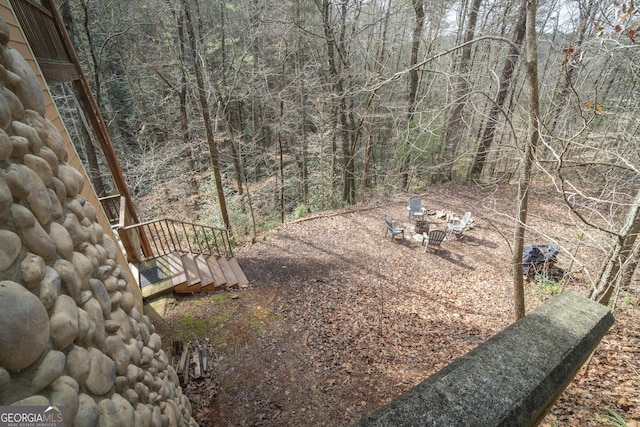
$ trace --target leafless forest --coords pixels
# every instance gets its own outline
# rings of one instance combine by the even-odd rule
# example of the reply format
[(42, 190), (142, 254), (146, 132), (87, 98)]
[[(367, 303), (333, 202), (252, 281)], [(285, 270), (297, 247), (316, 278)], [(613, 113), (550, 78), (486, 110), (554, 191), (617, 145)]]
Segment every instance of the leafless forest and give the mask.
[[(107, 124), (123, 172), (143, 221), (161, 217), (179, 218), (231, 229), (238, 242), (250, 241), (274, 226), (319, 211), (364, 204), (398, 195), (423, 192), (432, 185), (463, 185), (483, 191), (505, 183), (517, 186), (516, 202), (503, 231), (512, 249), (514, 319), (524, 315), (521, 252), (528, 235), (544, 233), (531, 221), (530, 184), (544, 181), (546, 191), (561, 203), (573, 247), (593, 247), (597, 266), (583, 264), (580, 258), (565, 250), (573, 269), (582, 273), (590, 296), (605, 304), (613, 302), (634, 283), (640, 251), (640, 151), (639, 130), (640, 14), (634, 2), (606, 0), (454, 1), (410, 0), (229, 0), (225, 1), (171, 0), (66, 0), (57, 2)], [(100, 196), (114, 194), (112, 180), (78, 107), (71, 85), (51, 85), (57, 104)], [(543, 215), (545, 205), (534, 205), (536, 215)]]

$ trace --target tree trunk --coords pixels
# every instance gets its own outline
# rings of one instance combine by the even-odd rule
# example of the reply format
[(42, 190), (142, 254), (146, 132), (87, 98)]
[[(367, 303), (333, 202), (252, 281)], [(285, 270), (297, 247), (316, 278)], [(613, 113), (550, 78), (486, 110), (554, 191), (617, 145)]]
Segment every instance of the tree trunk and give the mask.
[(181, 0), (185, 15), (186, 25), (190, 43), (190, 51), (193, 61), (198, 93), (198, 97), (209, 150), (216, 188), (219, 207), (223, 222), (227, 229), (231, 229), (226, 203), (219, 162), (219, 153), (216, 140), (213, 133), (211, 120), (209, 112), (209, 105), (205, 88), (202, 67), (198, 56), (195, 32), (190, 10), (187, 0)]
[[(412, 38), (409, 80), (409, 88), (407, 106), (407, 118), (408, 126), (411, 128), (413, 116), (415, 111), (419, 80), (419, 71), (415, 66), (418, 62), (418, 57), (425, 19), (424, 5), (422, 0), (412, 0), (413, 10), (414, 10), (415, 20)], [(402, 160), (402, 177), (401, 188), (406, 191), (409, 183), (409, 168), (411, 157), (410, 149), (408, 149)], [(412, 141), (407, 141), (408, 146)]]
[[(481, 177), (483, 172), (487, 156), (493, 142), (500, 112), (504, 111), (504, 107), (508, 92), (511, 86), (512, 79), (516, 65), (520, 55), (518, 49), (512, 45), (510, 49), (500, 77), (498, 93), (494, 102), (491, 107), (487, 121), (478, 150), (475, 157), (471, 172), (472, 177)], [(517, 24), (515, 29), (514, 40), (514, 45), (521, 46), (524, 38), (526, 25), (526, 9), (523, 4), (520, 11)]]
[(187, 41), (184, 32), (184, 16), (179, 13), (176, 20), (178, 33), (180, 73), (180, 87), (178, 91), (180, 118), (182, 141), (185, 151), (189, 173), (189, 177), (190, 187), (193, 194), (198, 194), (198, 184), (196, 179), (195, 160), (191, 146), (187, 109), (187, 87), (186, 65), (185, 65)]
[(100, 65), (93, 40), (93, 36), (89, 26), (89, 17), (88, 4), (87, 0), (79, 1), (83, 11), (83, 26), (85, 34), (87, 38), (89, 51), (94, 80), (94, 86), (96, 102), (99, 107), (103, 108), (100, 74)]
[[(308, 211), (309, 207), (309, 189), (308, 166), (308, 152), (307, 105), (306, 107), (308, 97), (306, 85), (306, 79), (304, 73), (305, 68), (303, 48), (304, 44), (302, 37), (302, 32), (298, 31), (296, 39), (296, 61), (298, 80), (300, 81), (299, 92), (299, 100), (301, 108), (301, 124), (300, 128), (301, 134), (300, 136), (301, 140), (300, 181), (300, 192), (302, 196), (302, 201)], [(302, 17), (300, 0), (296, 1), (296, 20), (299, 28), (304, 28)]]
[[(552, 104), (556, 106), (551, 116), (551, 121), (547, 128), (549, 133), (553, 134), (555, 130), (561, 113), (566, 107), (566, 102), (573, 85), (574, 74), (580, 69), (579, 61), (575, 58), (579, 58), (580, 52), (585, 36), (587, 29), (591, 24), (589, 20), (595, 5), (593, 0), (589, 0), (584, 10), (581, 10), (580, 17), (580, 21), (577, 27), (577, 33), (575, 42), (572, 46), (568, 46), (564, 51), (566, 56), (563, 65), (563, 74), (559, 77), (564, 79), (560, 85), (562, 88)], [(582, 6), (582, 1), (577, 3)]]
[(514, 246), (512, 262), (513, 272), (513, 284), (515, 319), (517, 320), (525, 316), (524, 284), (524, 277), (522, 260), (525, 230), (528, 208), (528, 196), (531, 180), (531, 172), (539, 140), (539, 90), (537, 68), (537, 47), (536, 24), (537, 0), (525, 0), (526, 8), (526, 67), (530, 91), (529, 106), (528, 140), (525, 147), (524, 163), (521, 168), (521, 175), (519, 181), (514, 239)]
[(419, 70), (414, 68), (418, 61), (418, 56), (424, 27), (425, 17), (424, 7), (422, 0), (412, 0), (413, 8), (415, 16), (415, 23), (412, 38), (411, 52), (410, 69), (409, 75), (410, 79), (408, 99), (408, 118), (410, 121), (415, 111), (419, 80)]
[(462, 121), (462, 116), (466, 101), (466, 97), (469, 91), (469, 75), (471, 60), (472, 43), (468, 43), (473, 40), (475, 33), (475, 29), (481, 0), (473, 0), (469, 10), (464, 39), (463, 43), (466, 43), (462, 51), (456, 81), (456, 88), (453, 100), (454, 104), (449, 115), (445, 137), (446, 144), (443, 171), (443, 178), (447, 181), (451, 181), (454, 161), (457, 148), (463, 136)]
[[(376, 121), (377, 103), (372, 112), (372, 117), (366, 144), (363, 170), (363, 187), (365, 190), (371, 188), (372, 184), (371, 175), (371, 171), (374, 160), (374, 132)], [(388, 1), (384, 20), (382, 24), (382, 32), (378, 57), (376, 64), (376, 68), (379, 78), (382, 78), (382, 71), (384, 66), (386, 54), (387, 36), (391, 12), (391, 1)]]
[[(96, 141), (95, 145), (93, 133), (89, 125), (84, 111), (77, 102), (77, 97), (75, 100), (77, 107), (77, 114), (81, 116), (82, 125), (80, 126), (82, 134), (82, 143), (87, 160), (90, 178), (97, 196), (102, 197), (108, 196), (107, 189), (100, 168), (97, 154), (99, 145)], [(75, 98), (75, 94), (71, 96)], [(111, 175), (111, 171), (109, 171), (109, 175)]]
[(622, 228), (616, 239), (616, 242), (604, 264), (596, 286), (590, 297), (604, 305), (608, 305), (615, 291), (628, 285), (633, 275), (634, 270), (637, 265), (637, 260), (633, 258), (634, 248), (640, 229), (640, 189), (636, 194), (635, 198), (628, 211)]
[[(217, 105), (217, 111), (223, 111), (223, 117), (225, 130), (228, 136), (228, 141), (230, 145), (233, 165), (235, 173), (236, 184), (239, 195), (244, 195), (244, 175), (242, 163), (242, 157), (240, 151), (240, 145), (235, 136), (235, 129), (233, 125), (234, 121), (232, 117), (240, 115), (240, 111), (235, 108), (240, 108), (240, 104), (236, 102), (232, 102), (228, 101), (224, 107)], [(243, 207), (243, 213), (245, 210), (243, 205)]]
[[(344, 86), (344, 76), (348, 68), (346, 61), (345, 42), (345, 30), (348, 0), (342, 3), (341, 14), (341, 29), (340, 34), (336, 35), (331, 26), (330, 6), (331, 2), (327, 0), (316, 0), (316, 4), (322, 15), (329, 68), (329, 73), (332, 78), (332, 83), (336, 98), (335, 109), (340, 123), (342, 144), (343, 174), (343, 201), (352, 205), (355, 201), (355, 161), (354, 157), (356, 145), (352, 113), (349, 108)], [(336, 49), (340, 52), (336, 56)], [(336, 57), (341, 61), (339, 65)]]
[[(284, 151), (282, 141), (282, 135), (279, 131), (277, 137), (278, 143), (279, 165), (279, 197), (280, 205), (281, 223), (285, 223), (285, 199), (284, 192), (285, 188), (284, 181)], [(280, 99), (280, 120), (281, 122), (284, 114), (284, 101)]]

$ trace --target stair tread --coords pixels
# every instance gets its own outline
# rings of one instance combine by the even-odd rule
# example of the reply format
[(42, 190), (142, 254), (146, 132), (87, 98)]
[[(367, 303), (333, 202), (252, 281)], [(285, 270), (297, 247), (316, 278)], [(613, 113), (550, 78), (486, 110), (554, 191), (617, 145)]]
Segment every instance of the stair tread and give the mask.
[(228, 262), (234, 273), (238, 281), (238, 285), (241, 287), (247, 286), (249, 284), (249, 280), (247, 278), (238, 262), (235, 258), (229, 258)]
[(169, 274), (172, 280), (173, 285), (176, 286), (182, 283), (186, 282), (187, 278), (182, 261), (180, 254), (176, 252), (167, 255), (166, 258), (162, 257), (159, 259), (166, 260), (166, 265), (168, 269)]
[(223, 272), (226, 279), (227, 286), (236, 286), (239, 282), (228, 261), (226, 257), (221, 257), (217, 260)]
[(215, 255), (213, 255), (207, 258), (207, 262), (213, 275), (214, 279), (215, 287), (218, 288), (223, 288), (227, 286), (226, 278), (219, 264)]
[(233, 257), (229, 258), (223, 256), (183, 253), (174, 252), (160, 257), (141, 262), (137, 267), (142, 296), (146, 299), (156, 295), (168, 292), (181, 293), (207, 292), (226, 287), (245, 287), (249, 282), (237, 260)]
[(204, 255), (201, 254), (195, 257), (196, 265), (200, 274), (200, 279), (201, 279), (200, 283), (202, 287), (204, 287), (214, 283), (214, 278), (206, 259)]
[(200, 276), (193, 254), (186, 254), (181, 257), (185, 273), (187, 286), (197, 288), (196, 290), (200, 288)]

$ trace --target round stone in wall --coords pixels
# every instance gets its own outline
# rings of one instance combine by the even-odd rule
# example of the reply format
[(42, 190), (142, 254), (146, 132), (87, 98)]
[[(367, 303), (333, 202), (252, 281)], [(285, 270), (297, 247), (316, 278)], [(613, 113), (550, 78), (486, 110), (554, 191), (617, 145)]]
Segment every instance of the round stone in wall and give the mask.
[(49, 325), (49, 317), (45, 308), (37, 297), (20, 284), (10, 281), (0, 281), (0, 313), (4, 314), (0, 318), (0, 366), (10, 371), (18, 371), (29, 366), (39, 358), (47, 346), (50, 332)]
[(55, 349), (63, 350), (70, 346), (76, 338), (78, 334), (78, 308), (74, 300), (67, 295), (60, 295), (55, 301), (49, 321), (51, 334), (51, 341)]
[(74, 421), (74, 425), (81, 426), (97, 426), (99, 421), (100, 415), (100, 410), (97, 404), (93, 398), (87, 394), (81, 393), (79, 396), (79, 405), (76, 417)]
[(36, 370), (34, 377), (31, 384), (31, 391), (35, 393), (39, 392), (52, 383), (63, 374), (66, 360), (65, 354), (59, 351), (51, 350), (46, 355)]
[(0, 92), (0, 128), (4, 129), (8, 129), (12, 119), (11, 108), (9, 103), (6, 98), (2, 92)]
[(40, 257), (29, 252), (21, 262), (20, 266), (23, 276), (23, 280), (29, 288), (34, 288), (42, 281), (45, 276), (46, 266), (45, 261)]
[(10, 189), (5, 180), (0, 180), (0, 217), (5, 216), (10, 210), (11, 206), (13, 202), (13, 197)]
[(0, 230), (0, 241), (2, 244), (0, 247), (0, 272), (9, 268), (15, 260), (20, 252), (22, 245), (19, 237), (10, 231), (6, 230)]
[(16, 94), (22, 101), (25, 107), (36, 111), (43, 116), (46, 114), (46, 110), (43, 93), (38, 80), (35, 74), (26, 61), (17, 50), (7, 46), (7, 50), (10, 55), (12, 62), (11, 67), (8, 69), (21, 78), (21, 84), (16, 87)]
[(74, 345), (67, 355), (66, 362), (66, 368), (70, 375), (76, 382), (80, 386), (84, 385), (88, 377), (91, 370), (91, 360), (88, 352), (84, 347), (76, 346)]
[(115, 363), (107, 356), (105, 354), (94, 348), (88, 348), (91, 366), (91, 370), (86, 383), (87, 389), (92, 393), (96, 395), (104, 395), (115, 385)]

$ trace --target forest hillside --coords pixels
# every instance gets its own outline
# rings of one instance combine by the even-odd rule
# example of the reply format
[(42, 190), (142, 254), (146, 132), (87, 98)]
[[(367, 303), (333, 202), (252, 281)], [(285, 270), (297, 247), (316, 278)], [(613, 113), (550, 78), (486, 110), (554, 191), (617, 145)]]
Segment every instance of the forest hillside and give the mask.
[[(604, 303), (629, 283), (636, 269), (640, 246), (636, 239), (640, 226), (639, 106), (637, 30), (640, 15), (635, 3), (554, 1), (542, 2), (449, 1), (259, 0), (208, 1), (186, 0), (142, 1), (63, 0), (57, 4), (108, 127), (120, 166), (143, 221), (190, 212), (190, 220), (231, 229), (238, 241), (312, 212), (364, 204), (402, 193), (419, 192), (435, 183), (462, 183), (487, 189), (499, 184), (518, 184), (518, 203), (509, 215), (512, 219), (513, 269), (520, 269), (520, 254), (526, 238), (530, 180), (543, 179), (566, 207), (566, 221), (578, 228), (574, 239), (598, 246), (601, 265), (588, 273), (592, 297)], [(109, 196), (115, 192), (109, 171), (86, 124), (71, 84), (50, 84), (56, 101), (99, 196)], [(523, 315), (523, 292), (515, 293), (516, 317)], [(171, 209), (176, 200), (190, 209)]]
[[(316, 222), (289, 223), (321, 212), (370, 206), (400, 197), (392, 213), (400, 220), (407, 196), (414, 193), (424, 195), (428, 207), (436, 212), (458, 193), (475, 196), (474, 217), (488, 229), (474, 238), (491, 246), (468, 259), (471, 240), (451, 243), (434, 274), (450, 275), (450, 268), (462, 268), (455, 281), (428, 294), (485, 282), (484, 306), (501, 304), (491, 323), (471, 332), (484, 335), (524, 315), (532, 306), (531, 286), (523, 280), (522, 252), (525, 244), (540, 240), (559, 245), (568, 277), (579, 277), (583, 294), (611, 306), (629, 296), (632, 308), (640, 248), (640, 126), (638, 29), (640, 16), (636, 3), (624, 1), (364, 0), (229, 0), (209, 1), (187, 0), (64, 0), (57, 3), (107, 125), (124, 177), (143, 221), (167, 216), (231, 229), (238, 245), (254, 241), (258, 249), (265, 233)], [(83, 118), (72, 85), (50, 84), (55, 100), (99, 196), (109, 196), (115, 192), (109, 170)], [(382, 208), (364, 223), (323, 225), (309, 231), (329, 240), (365, 227), (375, 238), (361, 232), (348, 241), (363, 246), (361, 263), (378, 250)], [(402, 299), (410, 271), (393, 280), (401, 290), (384, 292)], [(336, 277), (338, 288), (320, 298), (327, 310), (343, 285)], [(444, 297), (438, 307), (478, 296), (470, 288), (466, 298)], [(367, 409), (390, 396), (386, 390), (375, 400), (363, 400)], [(299, 258), (284, 267), (300, 268), (305, 250), (294, 251)], [(404, 373), (398, 387), (405, 389), (416, 378)], [(409, 269), (421, 278), (428, 265)], [(364, 411), (348, 408), (351, 421)], [(500, 272), (499, 288), (487, 283)], [(616, 402), (622, 412), (636, 405)], [(469, 271), (476, 271), (473, 281), (464, 280)], [(276, 281), (287, 283), (289, 275), (279, 275)], [(490, 230), (495, 241), (483, 241)], [(306, 341), (322, 345), (321, 337)], [(354, 290), (371, 289), (361, 283)], [(467, 210), (457, 205), (458, 216)], [(498, 267), (485, 267), (499, 259)], [(314, 239), (304, 243), (313, 249)]]
[[(432, 229), (444, 229), (446, 221), (436, 212), (473, 213), (473, 221), (461, 240), (455, 237), (443, 242), (439, 250), (426, 252), (410, 227), (392, 242), (384, 224), (383, 215), (390, 215), (403, 225), (408, 224), (405, 195), (344, 209), (325, 211), (262, 234), (255, 243), (237, 247), (236, 256), (251, 282), (246, 288), (179, 298), (156, 325), (170, 354), (175, 340), (207, 350), (208, 370), (199, 378), (183, 373), (183, 388), (194, 404), (194, 415), (202, 426), (270, 425), (285, 426), (348, 426), (417, 384), (511, 324), (513, 315), (509, 236), (510, 220), (495, 207), (509, 211), (515, 206), (515, 185), (480, 191), (465, 186), (433, 187), (421, 193), (426, 207), (435, 209), (426, 218)], [(640, 288), (637, 281), (616, 296), (615, 322), (590, 359), (555, 404), (542, 424), (546, 427), (597, 427), (605, 425), (608, 407), (635, 427), (640, 419), (640, 390), (637, 309)], [(558, 279), (537, 277), (524, 283), (527, 314), (562, 291), (589, 294), (588, 273), (575, 260), (598, 269), (597, 249), (574, 238), (577, 229), (566, 223), (563, 202), (545, 187), (534, 188), (531, 205), (545, 207), (532, 213), (532, 221), (541, 232), (528, 235), (527, 243), (558, 243), (562, 249), (555, 266), (568, 274)]]

